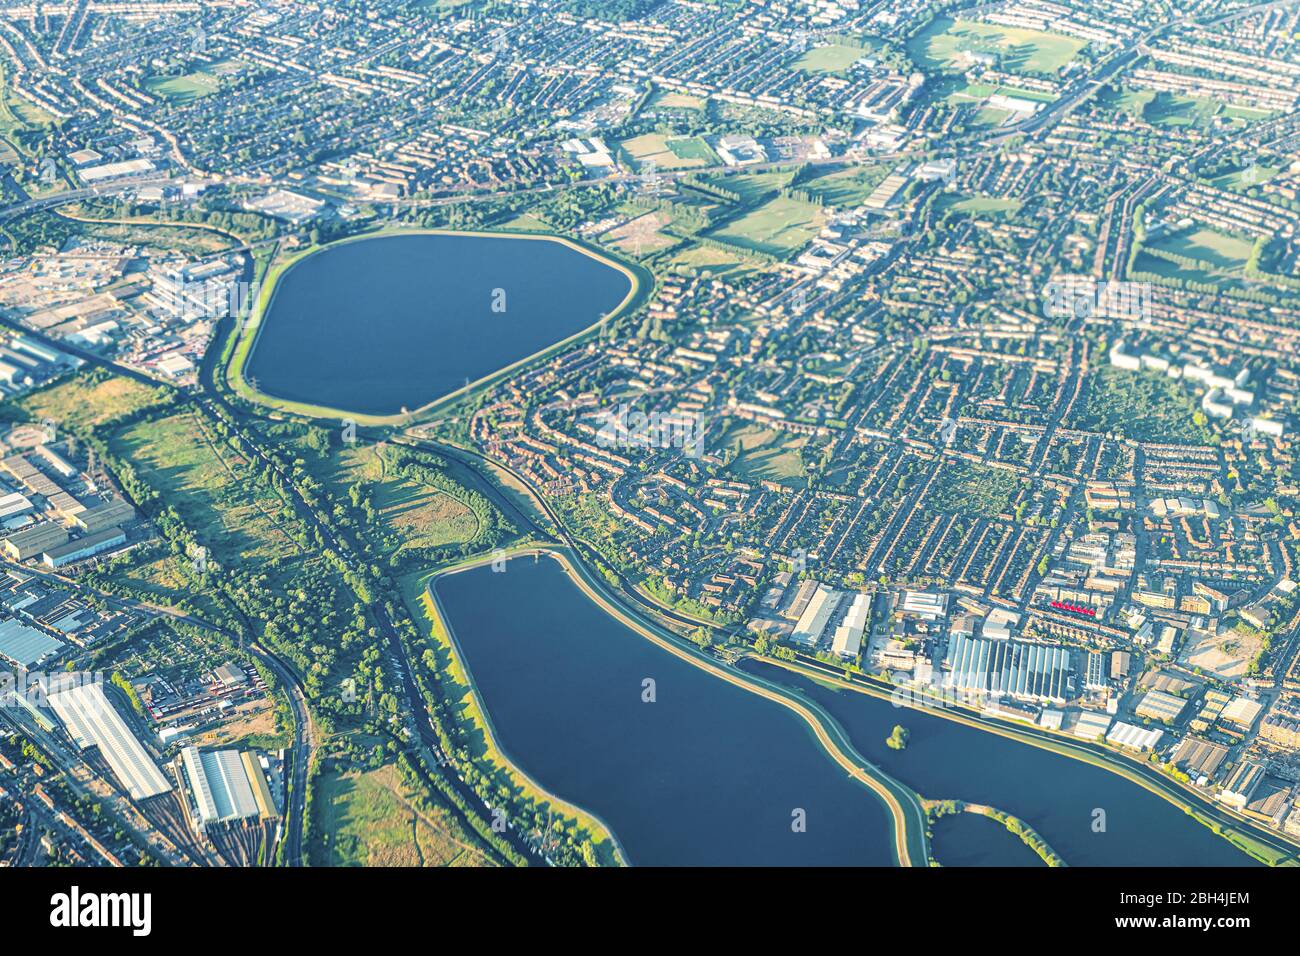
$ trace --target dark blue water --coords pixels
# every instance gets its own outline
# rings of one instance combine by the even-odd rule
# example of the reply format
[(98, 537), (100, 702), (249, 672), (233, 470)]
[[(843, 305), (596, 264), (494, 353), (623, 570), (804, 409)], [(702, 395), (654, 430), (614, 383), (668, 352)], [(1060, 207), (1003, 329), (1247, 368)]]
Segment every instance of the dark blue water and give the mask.
[[(747, 659), (741, 668), (798, 690), (823, 706), (843, 727), (858, 751), (928, 799), (957, 799), (991, 806), (1027, 821), (1072, 866), (1253, 866), (1258, 863), (1168, 802), (1123, 778), (1091, 765), (911, 709), (896, 709), (891, 703), (851, 691), (833, 689), (770, 664)], [(979, 847), (962, 845), (959, 833), (943, 842), (936, 840), (935, 856), (940, 862), (972, 856)], [(911, 730), (908, 746), (901, 752), (892, 751), (883, 743), (896, 723)], [(1105, 810), (1105, 832), (1093, 832), (1093, 812)]]
[[(555, 241), (506, 237), (412, 234), (378, 237), (330, 246), (293, 264), (280, 278), (244, 374), (273, 397), (367, 414), (384, 415), (417, 408), (587, 328), (618, 307), (633, 286), (627, 274)], [(505, 312), (493, 311), (500, 298), (503, 292)]]
[[(635, 864), (890, 864), (888, 816), (872, 796), (838, 770), (794, 714), (679, 661), (614, 620), (587, 599), (552, 560), (517, 559), (501, 574), (484, 568), (443, 578), (437, 589), (506, 752), (543, 785), (602, 816), (619, 837)], [(862, 694), (833, 690), (763, 662), (745, 661), (742, 667), (790, 687), (820, 703), (842, 725), (860, 752), (926, 797), (986, 804), (1020, 817), (1038, 830), (1069, 865), (1243, 866), (1256, 862), (1172, 805), (1115, 774), (1087, 764)], [(998, 823), (966, 814), (936, 823), (934, 856), (947, 866), (1034, 865), (1038, 857)], [(897, 722), (912, 731), (906, 751), (894, 752), (883, 743)], [(791, 810), (807, 810), (808, 832), (791, 833)], [(642, 679), (656, 679), (657, 703), (641, 703)], [(1093, 832), (1094, 809), (1105, 810), (1105, 832)]]
[(945, 867), (979, 867), (996, 866), (1019, 867), (1046, 867), (1044, 861), (1016, 835), (1010, 833), (1002, 823), (980, 814), (961, 812), (939, 818), (932, 826), (932, 856)]
[[(505, 751), (529, 774), (557, 794), (598, 814), (615, 832), (634, 865), (891, 865), (888, 813), (868, 790), (848, 778), (822, 751), (801, 719), (786, 709), (726, 683), (670, 655), (614, 620), (584, 596), (553, 560), (516, 559), (500, 574), (483, 567), (439, 580), (437, 590)], [(655, 680), (656, 703), (642, 702), (643, 679)], [(793, 811), (806, 812), (806, 833), (792, 832)]]

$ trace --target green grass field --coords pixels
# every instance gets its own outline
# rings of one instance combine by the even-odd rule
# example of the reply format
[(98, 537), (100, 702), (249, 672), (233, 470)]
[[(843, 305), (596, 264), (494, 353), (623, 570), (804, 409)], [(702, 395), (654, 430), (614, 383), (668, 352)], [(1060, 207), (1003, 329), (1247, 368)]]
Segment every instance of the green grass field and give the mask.
[(1134, 261), (1133, 268), (1134, 273), (1149, 273), (1161, 277), (1189, 282), (1216, 285), (1221, 290), (1244, 288), (1244, 282), (1207, 270), (1174, 263), (1168, 260), (1141, 251)]
[(861, 205), (891, 170), (889, 165), (856, 167), (827, 173), (802, 183), (801, 187), (827, 205), (832, 206), (852, 207)]
[(709, 181), (713, 185), (718, 186), (738, 195), (743, 203), (755, 203), (789, 185), (793, 180), (795, 174), (793, 169), (771, 169), (759, 172), (751, 172), (715, 178)]
[(21, 141), (23, 136), (36, 132), (44, 134), (54, 125), (54, 117), (13, 92), (8, 85), (6, 71), (0, 68), (0, 140), (3, 144), (3, 162), (12, 163), (17, 161), (20, 153), (30, 155), (29, 150), (24, 147)]
[(815, 205), (796, 199), (779, 196), (762, 204), (737, 219), (727, 223), (710, 233), (710, 237), (744, 249), (753, 250), (784, 259), (799, 251), (817, 234), (825, 220), (825, 212)]
[(996, 94), (1044, 103), (1053, 102), (1056, 98), (1052, 93), (1020, 89), (1009, 85), (995, 85), (983, 83), (963, 83), (959, 80), (942, 98), (953, 104), (980, 102)]
[(806, 436), (792, 435), (749, 422), (736, 420), (728, 423), (718, 443), (733, 457), (728, 468), (742, 481), (768, 480), (794, 487), (804, 487), (806, 474), (800, 452), (808, 440)]
[(1254, 166), (1235, 170), (1220, 175), (1209, 180), (1215, 187), (1234, 191), (1243, 192), (1255, 186), (1262, 185), (1275, 177), (1282, 171), (1282, 167)]
[(1142, 118), (1152, 125), (1166, 127), (1206, 126), (1221, 109), (1221, 104), (1212, 99), (1191, 97), (1165, 92), (1158, 92), (1145, 102), (1142, 111)]
[(301, 551), (281, 526), (281, 511), (287, 506), (274, 492), (255, 483), (248, 462), (228, 444), (215, 441), (193, 412), (180, 412), (162, 419), (134, 424), (113, 437), (110, 450), (132, 462), (141, 478), (164, 494), (205, 545), (212, 548), (217, 562), (235, 560), (252, 564), (297, 556)]
[(120, 568), (115, 567), (111, 575), (113, 580), (137, 593), (148, 595), (151, 601), (164, 605), (175, 606), (182, 599), (195, 605), (208, 620), (218, 620), (224, 616), (218, 605), (206, 591), (194, 588), (192, 575), (187, 574), (186, 559), (180, 556), (168, 554), (150, 561), (137, 560), (137, 552), (133, 552)]
[(1205, 129), (1217, 124), (1221, 125), (1224, 118), (1231, 120), (1230, 126), (1239, 127), (1269, 116), (1267, 112), (1228, 105), (1209, 97), (1195, 97), (1155, 90), (1126, 88), (1116, 93), (1104, 89), (1099, 96), (1100, 104), (1110, 110), (1127, 114), (1158, 128), (1172, 129), (1191, 127)]
[(478, 522), (470, 508), (449, 495), (391, 473), (388, 455), (369, 445), (338, 449), (314, 471), (323, 479), (330, 493), (341, 500), (347, 500), (349, 487), (359, 482), (369, 490), (372, 502), (386, 531), (396, 534), (402, 542), (398, 550), (429, 548), (471, 541), (478, 532)]
[(695, 245), (678, 251), (665, 261), (664, 265), (670, 269), (683, 268), (702, 275), (739, 277), (754, 271), (759, 264), (751, 258), (746, 258), (739, 250), (735, 253), (709, 246)]
[(479, 866), (494, 865), (464, 834), (457, 821), (445, 810), (422, 811), (412, 801), (413, 796), (392, 764), (371, 771), (339, 773), (333, 771), (321, 773), (313, 799), (319, 823), (320, 846), (312, 846), (317, 865), (404, 867)]
[(699, 161), (709, 165), (720, 165), (721, 161), (714, 151), (701, 137), (694, 136), (667, 140), (666, 146), (678, 159), (688, 161)]
[(807, 50), (792, 64), (792, 68), (817, 73), (843, 73), (857, 61), (870, 55), (870, 50), (841, 44), (831, 44)]
[(1150, 247), (1201, 261), (1214, 268), (1234, 272), (1242, 270), (1251, 254), (1252, 242), (1248, 239), (1216, 231), (1207, 227), (1200, 227), (1192, 230), (1162, 237), (1146, 244)]
[(157, 75), (146, 77), (143, 82), (145, 90), (176, 105), (184, 105), (194, 100), (214, 93), (219, 89), (222, 76), (240, 72), (247, 65), (237, 60), (224, 60), (209, 65), (203, 69), (175, 77)]
[(1064, 67), (1085, 47), (1087, 42), (1063, 35), (944, 17), (939, 17), (907, 43), (907, 53), (922, 69), (966, 71), (971, 64), (964, 57), (965, 51), (998, 55), (1000, 69), (1006, 72), (1056, 74)]
[(683, 109), (697, 111), (703, 110), (706, 104), (706, 100), (700, 97), (671, 90), (658, 90), (651, 98), (647, 105), (648, 109), (660, 108), (669, 109)]
[(973, 216), (997, 217), (1012, 215), (1020, 209), (1023, 204), (1020, 200), (994, 197), (964, 196), (957, 194), (941, 196), (936, 202), (937, 209), (951, 210)]
[(38, 422), (49, 420), (69, 429), (80, 431), (160, 403), (167, 398), (162, 391), (123, 377), (102, 378), (98, 374), (83, 373), (51, 387), (30, 393), (14, 402)]
[(638, 169), (647, 168), (652, 162), (655, 168), (666, 170), (705, 166), (718, 161), (709, 147), (697, 137), (674, 139), (658, 133), (649, 133), (621, 142), (621, 149)]

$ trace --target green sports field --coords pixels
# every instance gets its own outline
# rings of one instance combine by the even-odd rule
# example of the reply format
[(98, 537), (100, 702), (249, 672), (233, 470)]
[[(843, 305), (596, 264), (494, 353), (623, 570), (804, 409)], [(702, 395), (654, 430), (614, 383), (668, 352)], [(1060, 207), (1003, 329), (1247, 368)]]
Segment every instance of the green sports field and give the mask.
[(144, 79), (144, 88), (150, 93), (178, 105), (183, 105), (197, 99), (214, 93), (219, 89), (222, 76), (240, 72), (247, 65), (237, 60), (226, 60), (211, 64), (201, 70), (178, 76), (149, 76)]
[(842, 44), (830, 44), (809, 49), (797, 58), (793, 64), (793, 68), (815, 73), (841, 73), (846, 71), (857, 61), (870, 55), (870, 51), (866, 49)]
[(1204, 262), (1213, 268), (1234, 272), (1243, 268), (1251, 255), (1252, 243), (1248, 239), (1224, 233), (1205, 227), (1161, 238), (1147, 244), (1151, 247)]
[(757, 251), (780, 258), (787, 258), (808, 243), (819, 231), (825, 219), (825, 213), (815, 205), (795, 199), (779, 196), (762, 204), (738, 219), (728, 223), (709, 235), (713, 238), (746, 249)]
[(945, 17), (939, 17), (907, 43), (908, 55), (923, 69), (965, 71), (970, 65), (964, 57), (966, 51), (998, 55), (1000, 69), (1009, 72), (1056, 74), (1069, 63), (1087, 45), (1085, 41), (1057, 34)]

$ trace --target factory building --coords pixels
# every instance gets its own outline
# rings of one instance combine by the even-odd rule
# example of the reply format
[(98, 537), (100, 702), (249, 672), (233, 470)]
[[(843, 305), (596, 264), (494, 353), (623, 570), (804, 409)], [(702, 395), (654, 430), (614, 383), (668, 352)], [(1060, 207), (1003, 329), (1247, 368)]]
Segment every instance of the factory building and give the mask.
[(870, 618), (871, 596), (863, 592), (854, 596), (853, 600), (842, 623), (836, 628), (832, 643), (832, 650), (841, 657), (852, 659), (858, 657), (864, 633)]
[(948, 598), (947, 594), (927, 592), (904, 591), (900, 609), (903, 614), (917, 617), (930, 621), (934, 621), (946, 616)]
[(1022, 700), (1064, 704), (1072, 694), (1073, 668), (1069, 652), (1065, 648), (1014, 640), (994, 641), (964, 637), (951, 638), (945, 662), (944, 688), (963, 693), (996, 696), (1007, 695)]
[(115, 500), (88, 508), (73, 517), (73, 523), (87, 533), (94, 533), (110, 528), (119, 527), (133, 520), (136, 515), (135, 510), (126, 500), (116, 499)]
[(181, 761), (197, 815), (196, 829), (201, 831), (209, 825), (243, 820), (256, 817), (267, 819), (278, 816), (263, 774), (253, 754), (229, 750), (203, 752), (192, 746), (182, 749)]
[(60, 525), (50, 522), (45, 522), (15, 533), (4, 540), (3, 544), (6, 554), (14, 560), (23, 561), (65, 544), (69, 538), (67, 530)]
[(0, 659), (8, 660), (18, 667), (26, 670), (43, 663), (46, 659), (62, 650), (64, 646), (61, 642), (34, 628), (29, 626), (14, 618), (0, 622)]
[(1137, 716), (1161, 721), (1165, 723), (1171, 724), (1178, 720), (1188, 703), (1185, 699), (1161, 690), (1153, 689), (1146, 693), (1134, 711)]
[(42, 561), (48, 568), (55, 569), (84, 560), (121, 546), (126, 543), (126, 535), (120, 528), (112, 527), (44, 551), (42, 555)]
[(811, 648), (817, 645), (840, 603), (843, 593), (820, 584), (796, 623), (791, 636), (791, 640)]
[(48, 695), (47, 701), (76, 745), (84, 750), (94, 746), (106, 760), (117, 780), (133, 799), (142, 800), (168, 792), (173, 788), (107, 698), (101, 684), (89, 683)]

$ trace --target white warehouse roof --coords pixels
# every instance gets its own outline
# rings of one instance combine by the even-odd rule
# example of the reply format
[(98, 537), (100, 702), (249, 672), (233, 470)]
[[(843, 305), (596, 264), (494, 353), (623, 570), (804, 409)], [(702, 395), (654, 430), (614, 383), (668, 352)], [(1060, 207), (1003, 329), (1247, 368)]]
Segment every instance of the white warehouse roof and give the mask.
[(1107, 740), (1121, 746), (1142, 751), (1154, 749), (1163, 734), (1162, 730), (1145, 728), (1121, 721), (1117, 721), (1106, 735)]
[(856, 657), (859, 652), (865, 628), (868, 622), (871, 603), (871, 595), (863, 593), (855, 595), (844, 620), (835, 630), (832, 646), (833, 651), (843, 657)]
[(105, 696), (101, 683), (90, 683), (49, 695), (48, 702), (76, 744), (83, 749), (96, 745), (118, 780), (134, 800), (140, 800), (166, 793), (173, 788)]
[(182, 752), (182, 757), (201, 820), (204, 824), (241, 819), (259, 814), (259, 808), (238, 750), (200, 752), (196, 747), (187, 747)]

